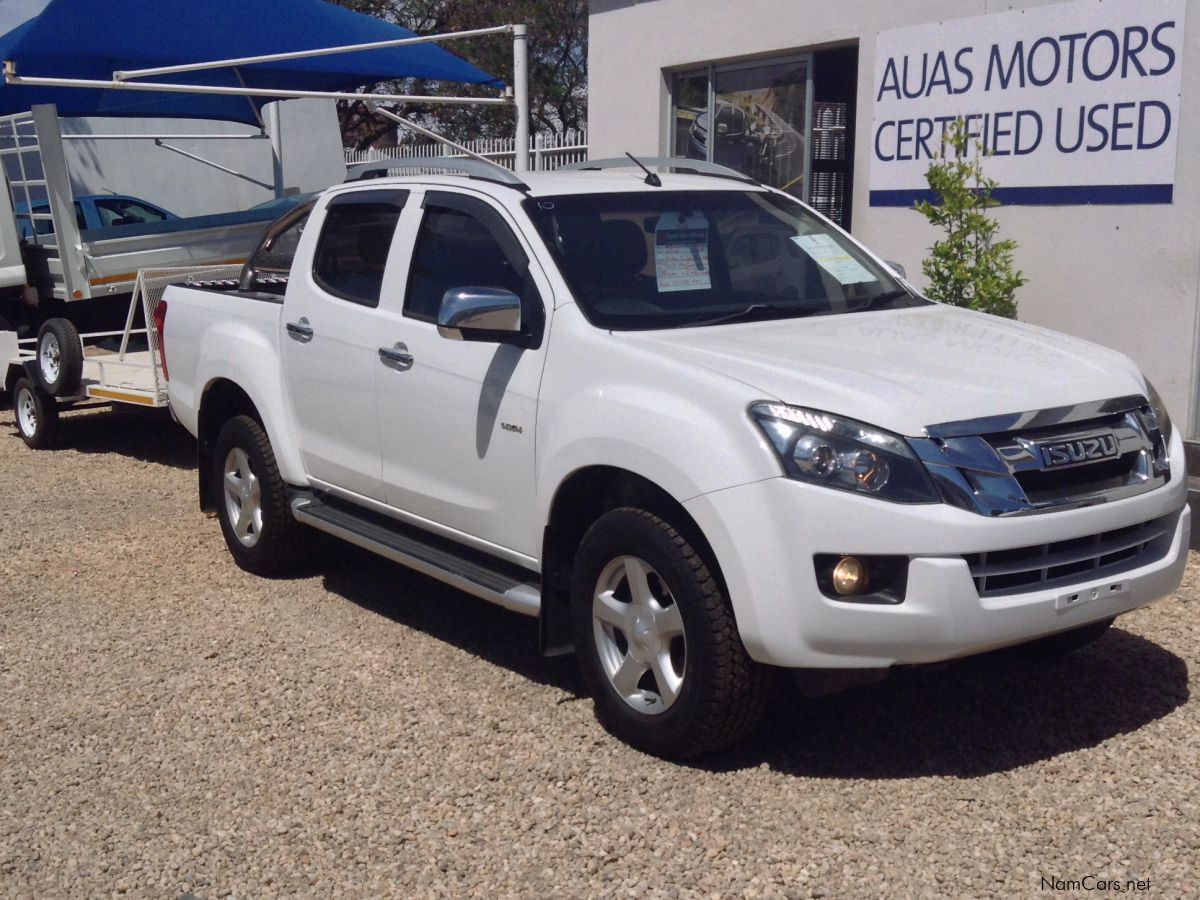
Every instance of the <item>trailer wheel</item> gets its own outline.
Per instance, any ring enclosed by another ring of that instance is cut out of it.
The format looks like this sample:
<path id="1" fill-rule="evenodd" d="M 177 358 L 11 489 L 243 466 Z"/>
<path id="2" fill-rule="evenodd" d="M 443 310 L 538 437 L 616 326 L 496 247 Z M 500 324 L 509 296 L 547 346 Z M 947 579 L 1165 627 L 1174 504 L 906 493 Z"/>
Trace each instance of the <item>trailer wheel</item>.
<path id="1" fill-rule="evenodd" d="M 77 393 L 82 375 L 83 349 L 78 331 L 70 321 L 62 318 L 50 318 L 42 325 L 38 333 L 34 374 L 39 386 L 49 395 L 59 397 L 71 396 Z"/>
<path id="2" fill-rule="evenodd" d="M 22 377 L 15 383 L 13 391 L 13 406 L 18 430 L 23 441 L 32 449 L 44 449 L 53 445 L 58 432 L 59 412 L 55 399 L 41 390 L 28 377 Z"/>

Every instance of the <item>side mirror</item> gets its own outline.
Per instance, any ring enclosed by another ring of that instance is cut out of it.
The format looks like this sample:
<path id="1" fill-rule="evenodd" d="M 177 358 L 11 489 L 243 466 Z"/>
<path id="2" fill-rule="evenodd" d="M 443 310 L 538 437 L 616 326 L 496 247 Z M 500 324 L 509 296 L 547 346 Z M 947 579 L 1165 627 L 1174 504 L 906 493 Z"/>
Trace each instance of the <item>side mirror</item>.
<path id="1" fill-rule="evenodd" d="M 443 296 L 437 319 L 438 331 L 442 337 L 456 340 L 501 342 L 521 333 L 522 322 L 520 297 L 510 291 L 496 288 L 469 286 L 447 290 Z"/>
<path id="2" fill-rule="evenodd" d="M 885 264 L 892 269 L 892 271 L 902 279 L 907 280 L 906 268 L 901 264 L 897 262 L 885 260 Z"/>

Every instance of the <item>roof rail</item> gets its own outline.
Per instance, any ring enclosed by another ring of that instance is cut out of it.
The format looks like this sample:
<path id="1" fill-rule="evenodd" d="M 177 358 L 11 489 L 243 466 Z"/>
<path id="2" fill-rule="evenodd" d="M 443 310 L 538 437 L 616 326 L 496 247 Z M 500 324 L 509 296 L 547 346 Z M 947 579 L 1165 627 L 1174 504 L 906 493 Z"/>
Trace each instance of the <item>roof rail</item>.
<path id="1" fill-rule="evenodd" d="M 680 173 L 726 178 L 756 185 L 761 184 L 757 180 L 728 167 L 713 163 L 685 158 L 663 157 L 622 157 L 609 159 L 591 160 L 560 166 L 556 171 L 593 171 L 640 166 L 672 169 Z"/>
<path id="2" fill-rule="evenodd" d="M 430 169 L 442 172 L 456 172 L 464 174 L 470 178 L 487 181 L 512 187 L 527 193 L 530 187 L 511 171 L 495 163 L 472 159 L 463 159 L 440 157 L 414 157 L 377 161 L 350 166 L 346 178 L 347 182 L 386 176 L 389 171 L 409 169 Z"/>

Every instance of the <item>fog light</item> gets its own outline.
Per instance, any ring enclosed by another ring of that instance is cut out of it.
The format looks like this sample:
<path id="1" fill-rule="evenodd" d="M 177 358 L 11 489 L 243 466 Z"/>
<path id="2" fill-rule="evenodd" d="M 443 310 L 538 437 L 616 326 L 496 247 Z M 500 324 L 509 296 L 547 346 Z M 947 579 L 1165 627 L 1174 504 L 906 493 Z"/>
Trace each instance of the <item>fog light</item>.
<path id="1" fill-rule="evenodd" d="M 855 557 L 848 556 L 842 558 L 835 566 L 832 573 L 832 580 L 835 591 L 842 596 L 851 596 L 865 593 L 869 584 L 869 579 L 866 567 Z"/>

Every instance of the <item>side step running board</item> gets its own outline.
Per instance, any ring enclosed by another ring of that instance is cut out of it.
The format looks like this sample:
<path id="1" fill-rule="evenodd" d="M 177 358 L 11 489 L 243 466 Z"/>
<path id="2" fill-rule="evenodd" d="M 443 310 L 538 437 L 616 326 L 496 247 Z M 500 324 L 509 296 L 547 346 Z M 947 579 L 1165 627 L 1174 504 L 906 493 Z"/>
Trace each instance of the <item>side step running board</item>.
<path id="1" fill-rule="evenodd" d="M 541 602 L 539 587 L 520 578 L 516 572 L 503 571 L 510 567 L 501 562 L 494 568 L 479 560 L 481 555 L 467 551 L 460 555 L 447 546 L 448 542 L 430 536 L 426 539 L 397 523 L 393 528 L 380 517 L 360 513 L 342 504 L 334 505 L 308 494 L 293 498 L 291 505 L 293 515 L 299 521 L 480 598 L 528 616 L 538 616 Z"/>

